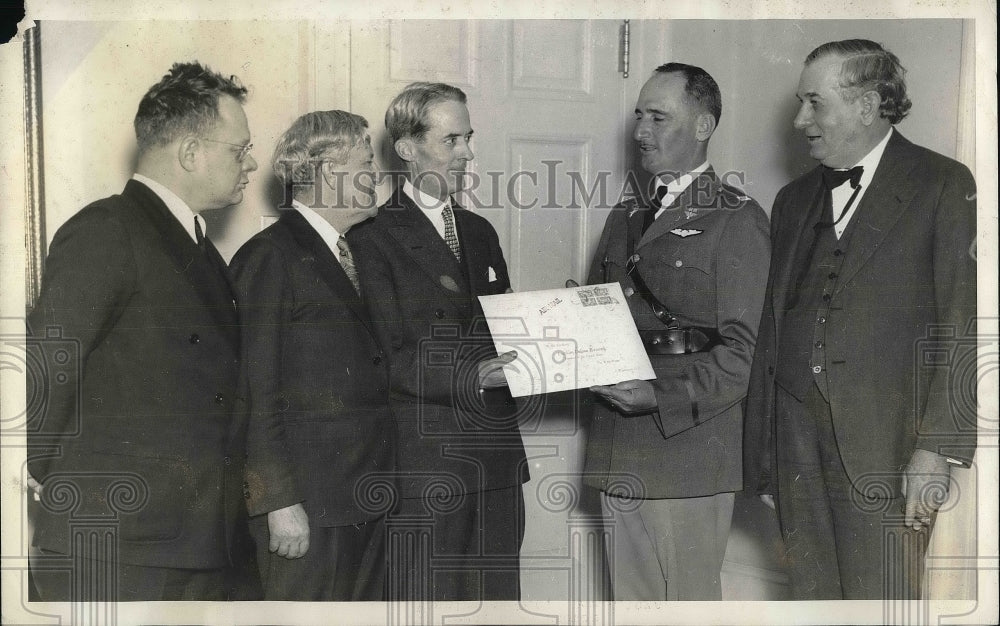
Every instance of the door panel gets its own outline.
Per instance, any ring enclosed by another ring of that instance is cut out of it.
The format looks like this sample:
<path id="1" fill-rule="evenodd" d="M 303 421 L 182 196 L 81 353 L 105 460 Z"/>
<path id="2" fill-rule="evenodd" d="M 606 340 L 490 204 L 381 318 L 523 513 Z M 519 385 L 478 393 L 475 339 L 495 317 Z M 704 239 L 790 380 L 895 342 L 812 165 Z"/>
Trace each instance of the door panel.
<path id="1" fill-rule="evenodd" d="M 474 134 L 471 185 L 457 200 L 491 222 L 499 235 L 516 291 L 561 287 L 568 277 L 582 281 L 609 207 L 617 201 L 627 143 L 623 141 L 622 76 L 618 70 L 620 21 L 526 20 L 522 21 L 468 20 L 416 21 L 353 22 L 350 37 L 350 109 L 368 118 L 380 163 L 388 170 L 400 170 L 382 121 L 389 101 L 412 81 L 443 81 L 459 87 L 467 94 Z M 527 525 L 522 552 L 522 593 L 525 600 L 604 600 L 601 525 L 594 517 L 594 493 L 584 493 L 580 480 L 585 442 L 584 424 L 575 393 L 546 396 L 542 419 L 522 428 L 533 479 L 524 487 Z M 392 190 L 388 180 L 379 190 L 383 201 Z M 324 34 L 318 33 L 317 49 L 323 49 Z"/>

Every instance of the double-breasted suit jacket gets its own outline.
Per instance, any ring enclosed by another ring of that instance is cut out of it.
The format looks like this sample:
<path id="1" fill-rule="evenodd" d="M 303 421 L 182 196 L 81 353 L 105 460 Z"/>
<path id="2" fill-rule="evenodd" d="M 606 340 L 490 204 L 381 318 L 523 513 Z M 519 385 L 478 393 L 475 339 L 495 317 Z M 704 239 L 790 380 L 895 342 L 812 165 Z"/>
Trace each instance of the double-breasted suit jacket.
<path id="1" fill-rule="evenodd" d="M 154 191 L 132 179 L 121 193 L 85 207 L 60 228 L 52 242 L 38 302 L 29 316 L 29 346 L 49 367 L 47 377 L 29 380 L 29 391 L 46 399 L 29 426 L 29 471 L 45 487 L 35 528 L 34 545 L 58 552 L 70 554 L 73 522 L 92 515 L 117 520 L 118 560 L 135 565 L 197 569 L 221 568 L 228 563 L 227 549 L 243 504 L 246 415 L 240 380 L 240 337 L 237 313 L 224 262 L 211 245 L 206 256 Z M 108 554 L 87 554 L 91 558 L 107 558 Z"/>
<path id="2" fill-rule="evenodd" d="M 645 212 L 658 209 L 633 203 L 616 207 L 607 219 L 588 278 L 589 283 L 620 282 L 639 331 L 664 328 L 638 290 L 627 267 L 629 230 L 635 239 L 636 268 L 652 294 L 676 316 L 680 325 L 716 328 L 722 343 L 705 352 L 682 355 L 651 355 L 658 408 L 653 414 L 625 417 L 602 402 L 596 403 L 586 452 L 585 483 L 608 493 L 644 498 L 682 498 L 736 491 L 741 488 L 742 401 L 745 396 L 768 269 L 770 249 L 766 214 L 754 200 L 722 184 L 711 168 L 702 174 L 640 235 Z"/>
<path id="3" fill-rule="evenodd" d="M 912 143 L 894 130 L 849 228 L 854 229 L 825 317 L 827 383 L 834 430 L 844 467 L 855 486 L 884 497 L 900 492 L 899 476 L 917 447 L 965 461 L 971 461 L 975 445 L 975 349 L 968 333 L 976 311 L 975 215 L 976 191 L 973 177 L 963 165 Z M 779 341 L 787 298 L 793 290 L 800 250 L 811 241 L 810 210 L 821 202 L 824 191 L 820 166 L 780 190 L 772 214 L 773 258 L 747 406 L 746 473 L 747 489 L 772 492 L 776 484 L 774 461 L 774 419 L 775 367 L 783 352 Z"/>
<path id="4" fill-rule="evenodd" d="M 247 477 L 250 515 L 258 515 L 302 502 L 311 525 L 326 527 L 360 523 L 386 514 L 382 504 L 391 500 L 385 490 L 394 488 L 391 474 L 395 467 L 395 430 L 388 404 L 388 366 L 367 310 L 331 249 L 297 210 L 285 210 L 278 221 L 250 239 L 234 256 L 231 266 L 237 287 L 244 330 L 244 359 L 248 373 L 251 417 L 248 438 Z"/>
<path id="5" fill-rule="evenodd" d="M 402 497 L 415 498 L 451 493 L 470 493 L 519 485 L 528 479 L 524 451 L 513 405 L 506 389 L 479 393 L 477 362 L 497 355 L 476 296 L 504 293 L 510 286 L 506 264 L 494 228 L 482 217 L 457 207 L 453 213 L 463 255 L 460 264 L 430 221 L 399 187 L 376 217 L 348 232 L 363 285 L 366 302 L 370 307 L 382 343 L 390 357 L 392 406 L 399 433 L 399 465 Z"/>

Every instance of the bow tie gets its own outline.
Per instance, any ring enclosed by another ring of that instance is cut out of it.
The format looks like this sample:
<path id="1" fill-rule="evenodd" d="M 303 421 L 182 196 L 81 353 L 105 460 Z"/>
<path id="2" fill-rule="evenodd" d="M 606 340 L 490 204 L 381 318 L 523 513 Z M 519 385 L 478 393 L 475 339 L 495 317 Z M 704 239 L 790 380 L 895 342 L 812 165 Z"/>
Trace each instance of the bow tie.
<path id="1" fill-rule="evenodd" d="M 848 170 L 835 169 L 824 166 L 822 173 L 824 183 L 827 188 L 831 190 L 838 187 L 849 180 L 852 188 L 857 189 L 859 185 L 863 172 L 863 166 L 856 166 Z"/>

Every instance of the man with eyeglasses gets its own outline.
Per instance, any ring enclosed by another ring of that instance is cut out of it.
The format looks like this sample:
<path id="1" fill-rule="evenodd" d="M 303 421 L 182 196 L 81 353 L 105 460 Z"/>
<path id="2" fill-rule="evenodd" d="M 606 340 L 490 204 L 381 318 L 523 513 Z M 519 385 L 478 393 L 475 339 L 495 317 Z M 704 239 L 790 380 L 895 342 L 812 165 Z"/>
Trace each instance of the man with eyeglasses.
<path id="1" fill-rule="evenodd" d="M 58 230 L 51 245 L 39 299 L 28 319 L 28 344 L 53 375 L 29 381 L 29 394 L 44 396 L 47 402 L 32 420 L 29 437 L 29 481 L 38 497 L 31 569 L 40 598 L 45 601 L 126 600 L 222 600 L 230 596 L 227 569 L 241 558 L 234 550 L 244 512 L 243 473 L 247 421 L 240 372 L 240 329 L 226 264 L 209 239 L 201 212 L 239 203 L 256 163 L 250 154 L 250 132 L 242 106 L 247 92 L 235 77 L 226 78 L 195 62 L 177 64 L 142 97 L 134 122 L 138 148 L 137 171 L 121 193 L 89 204 Z M 81 519 L 105 520 L 112 528 L 97 539 L 78 525 Z"/>

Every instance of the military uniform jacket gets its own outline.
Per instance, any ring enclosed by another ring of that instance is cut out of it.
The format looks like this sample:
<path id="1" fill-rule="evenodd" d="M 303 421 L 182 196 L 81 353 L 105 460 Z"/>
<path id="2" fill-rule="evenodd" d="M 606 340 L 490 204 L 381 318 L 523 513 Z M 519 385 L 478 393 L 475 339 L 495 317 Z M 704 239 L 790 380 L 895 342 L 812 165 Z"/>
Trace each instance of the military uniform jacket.
<path id="1" fill-rule="evenodd" d="M 361 279 L 364 296 L 390 364 L 391 404 L 398 431 L 398 459 L 402 496 L 412 498 L 480 491 L 520 485 L 529 477 L 514 405 L 506 389 L 478 393 L 478 361 L 497 355 L 476 296 L 504 293 L 510 286 L 507 268 L 495 230 L 484 218 L 457 207 L 453 210 L 463 258 L 460 264 L 432 224 L 400 187 L 372 220 L 351 229 L 348 235 Z"/>
<path id="2" fill-rule="evenodd" d="M 29 318 L 29 344 L 50 367 L 44 378 L 28 381 L 46 399 L 29 425 L 29 472 L 45 486 L 41 509 L 36 520 L 34 545 L 59 552 L 72 553 L 74 530 L 88 516 L 114 521 L 120 561 L 137 565 L 200 569 L 223 567 L 238 515 L 243 511 L 243 470 L 247 416 L 240 375 L 239 323 L 224 263 L 212 247 L 212 262 L 151 189 L 132 179 L 121 193 L 86 206 L 59 229 L 51 246 L 39 299 Z"/>
<path id="3" fill-rule="evenodd" d="M 629 203 L 616 207 L 607 219 L 588 277 L 589 284 L 618 281 L 622 285 L 638 330 L 664 328 L 640 295 L 626 269 L 628 232 L 631 228 L 636 238 L 636 267 L 652 293 L 678 318 L 680 325 L 717 328 L 723 343 L 706 352 L 683 355 L 651 355 L 658 408 L 654 413 L 627 418 L 597 399 L 586 451 L 585 483 L 612 494 L 648 498 L 681 498 L 735 491 L 741 488 L 742 401 L 746 393 L 770 255 L 767 216 L 758 204 L 740 191 L 722 184 L 711 168 L 697 178 L 639 237 L 645 212 L 657 208 Z"/>

